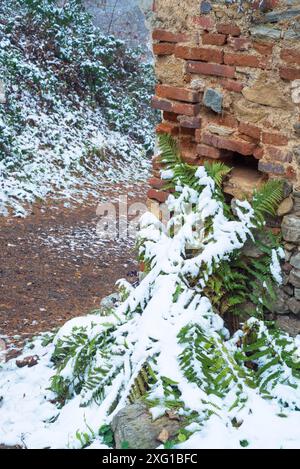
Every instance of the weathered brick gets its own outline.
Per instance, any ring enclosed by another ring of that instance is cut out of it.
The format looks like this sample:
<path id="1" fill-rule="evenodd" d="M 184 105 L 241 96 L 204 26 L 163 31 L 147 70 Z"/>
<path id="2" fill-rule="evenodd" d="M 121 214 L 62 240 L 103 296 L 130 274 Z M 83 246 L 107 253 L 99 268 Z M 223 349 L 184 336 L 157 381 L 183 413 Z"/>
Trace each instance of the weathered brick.
<path id="1" fill-rule="evenodd" d="M 152 39 L 155 41 L 165 42 L 174 43 L 181 42 L 185 42 L 189 40 L 189 38 L 186 34 L 182 33 L 173 33 L 173 32 L 162 29 L 155 29 L 152 34 Z"/>
<path id="2" fill-rule="evenodd" d="M 156 130 L 157 133 L 166 133 L 171 135 L 174 136 L 178 135 L 179 131 L 179 126 L 174 123 L 168 122 L 164 122 L 157 125 Z"/>
<path id="3" fill-rule="evenodd" d="M 155 189 L 163 189 L 165 187 L 166 183 L 167 182 L 159 178 L 153 177 L 152 177 L 148 179 L 148 182 L 151 187 Z"/>
<path id="4" fill-rule="evenodd" d="M 220 115 L 215 115 L 209 120 L 221 126 L 224 126 L 232 128 L 237 128 L 238 126 L 238 122 L 236 118 L 233 115 L 229 114 L 223 113 Z"/>
<path id="5" fill-rule="evenodd" d="M 177 119 L 180 124 L 181 127 L 191 129 L 197 129 L 201 127 L 201 118 L 199 117 L 177 116 L 179 117 Z"/>
<path id="6" fill-rule="evenodd" d="M 187 116 L 196 116 L 200 111 L 200 105 L 198 104 L 192 104 L 176 102 L 172 102 L 172 112 L 182 115 Z"/>
<path id="7" fill-rule="evenodd" d="M 175 100 L 187 102 L 192 103 L 198 103 L 200 100 L 200 96 L 199 92 L 185 88 L 178 87 L 166 85 L 157 85 L 156 88 L 156 95 L 161 98 L 173 99 Z"/>
<path id="8" fill-rule="evenodd" d="M 239 126 L 239 131 L 244 134 L 256 140 L 260 140 L 261 136 L 261 129 L 258 127 L 254 125 L 242 122 L 241 122 Z"/>
<path id="9" fill-rule="evenodd" d="M 251 45 L 251 40 L 248 39 L 250 38 L 242 37 L 229 37 L 227 41 L 228 45 L 232 47 L 235 51 L 245 51 L 250 49 L 252 44 Z"/>
<path id="10" fill-rule="evenodd" d="M 294 81 L 292 80 L 300 79 L 300 69 L 294 68 L 285 67 L 281 67 L 279 71 L 280 75 L 281 78 L 287 80 Z"/>
<path id="11" fill-rule="evenodd" d="M 244 86 L 244 84 L 238 81 L 232 80 L 223 80 L 222 79 L 221 84 L 226 90 L 234 92 L 239 93 L 243 90 Z"/>
<path id="12" fill-rule="evenodd" d="M 202 16 L 194 16 L 193 19 L 193 23 L 199 26 L 205 30 L 209 31 L 213 29 L 215 25 L 215 24 L 214 20 L 211 18 L 212 17 L 200 15 Z"/>
<path id="13" fill-rule="evenodd" d="M 240 36 L 241 32 L 240 28 L 236 25 L 232 23 L 220 23 L 218 24 L 217 25 L 217 32 L 221 34 L 229 35 L 234 36 Z"/>
<path id="14" fill-rule="evenodd" d="M 285 173 L 285 169 L 283 165 L 279 164 L 276 164 L 268 161 L 264 161 L 260 160 L 258 164 L 258 170 L 262 172 L 279 175 L 283 175 Z"/>
<path id="15" fill-rule="evenodd" d="M 175 49 L 175 44 L 169 43 L 160 43 L 156 44 L 153 44 L 153 53 L 158 56 L 164 56 L 171 55 L 174 53 Z"/>
<path id="16" fill-rule="evenodd" d="M 164 111 L 163 114 L 163 119 L 167 121 L 173 122 L 177 122 L 177 119 L 178 115 L 174 113 L 166 111 Z"/>
<path id="17" fill-rule="evenodd" d="M 226 35 L 222 34 L 214 33 L 206 33 L 202 35 L 202 44 L 205 45 L 212 45 L 221 46 L 225 44 L 226 40 Z"/>
<path id="18" fill-rule="evenodd" d="M 201 143 L 202 139 L 202 130 L 200 129 L 196 129 L 195 134 L 195 140 L 196 142 Z"/>
<path id="19" fill-rule="evenodd" d="M 220 159 L 221 155 L 221 150 L 214 147 L 203 144 L 199 144 L 197 147 L 198 154 L 201 156 L 207 157 L 213 159 Z"/>
<path id="20" fill-rule="evenodd" d="M 153 97 L 151 103 L 153 108 L 165 111 L 169 111 L 172 112 L 172 104 L 171 102 L 164 99 L 156 98 L 158 97 Z"/>
<path id="21" fill-rule="evenodd" d="M 282 60 L 293 65 L 300 65 L 300 53 L 298 48 L 298 50 L 292 49 L 282 49 L 280 56 Z"/>
<path id="22" fill-rule="evenodd" d="M 258 147 L 254 150 L 253 154 L 254 158 L 259 159 L 259 160 L 263 158 L 264 154 L 264 149 L 262 147 Z"/>
<path id="23" fill-rule="evenodd" d="M 279 133 L 262 132 L 262 142 L 265 144 L 275 145 L 280 146 L 287 145 L 288 143 L 288 139 L 286 136 Z"/>
<path id="24" fill-rule="evenodd" d="M 270 42 L 266 42 L 254 41 L 253 43 L 253 47 L 256 51 L 262 55 L 266 55 L 267 56 L 272 54 L 274 46 L 274 44 Z"/>
<path id="25" fill-rule="evenodd" d="M 188 61 L 186 68 L 187 72 L 191 73 L 216 76 L 231 78 L 235 78 L 235 68 L 228 65 L 215 64 L 211 63 L 198 62 L 194 61 Z"/>
<path id="26" fill-rule="evenodd" d="M 175 57 L 180 58 L 187 60 L 198 60 L 206 62 L 223 63 L 223 51 L 218 49 L 199 47 L 191 47 L 187 46 L 177 45 L 175 48 Z"/>
<path id="27" fill-rule="evenodd" d="M 200 109 L 200 105 L 198 104 L 192 104 L 181 102 L 175 102 L 160 98 L 156 97 L 152 97 L 152 107 L 155 109 L 161 109 L 159 110 L 170 112 L 187 116 L 195 116 L 199 113 Z"/>
<path id="28" fill-rule="evenodd" d="M 252 155 L 256 147 L 256 144 L 244 141 L 239 139 L 234 138 L 223 137 L 208 133 L 209 132 L 202 132 L 202 143 L 218 148 L 233 151 L 245 156 Z"/>
<path id="29" fill-rule="evenodd" d="M 256 56 L 247 54 L 229 53 L 225 53 L 224 56 L 224 63 L 228 65 L 240 66 L 242 67 L 261 68 L 265 68 L 267 64 L 266 63 L 265 61 L 260 58 Z"/>
<path id="30" fill-rule="evenodd" d="M 151 199 L 156 200 L 161 203 L 163 203 L 166 201 L 170 194 L 167 192 L 162 191 L 154 189 L 150 189 L 147 194 L 148 198 Z"/>
<path id="31" fill-rule="evenodd" d="M 192 159 L 197 159 L 198 157 L 197 144 L 187 141 L 181 141 L 179 146 L 181 155 L 181 156 L 185 161 L 187 158 Z"/>
<path id="32" fill-rule="evenodd" d="M 268 147 L 265 147 L 266 154 L 267 154 L 269 159 L 272 160 L 289 163 L 292 161 L 292 155 L 290 151 L 288 150 L 283 150 L 276 147 L 270 146 L 266 146 Z"/>

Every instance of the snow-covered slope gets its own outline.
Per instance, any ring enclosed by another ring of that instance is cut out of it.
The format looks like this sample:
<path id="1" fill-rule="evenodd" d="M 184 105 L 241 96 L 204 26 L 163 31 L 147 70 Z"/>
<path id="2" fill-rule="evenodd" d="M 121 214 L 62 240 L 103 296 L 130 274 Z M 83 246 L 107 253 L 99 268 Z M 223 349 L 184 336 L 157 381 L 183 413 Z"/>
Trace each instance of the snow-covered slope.
<path id="1" fill-rule="evenodd" d="M 111 37 L 105 37 L 93 25 L 80 0 L 70 0 L 64 3 L 64 8 L 57 6 L 56 0 L 2 0 L 0 7 L 0 79 L 5 85 L 6 103 L 0 104 L 0 214 L 7 214 L 11 208 L 18 215 L 25 214 L 28 205 L 38 198 L 53 194 L 70 196 L 78 191 L 85 193 L 103 182 L 139 180 L 145 178 L 149 167 L 149 156 L 154 140 L 153 132 L 155 117 L 148 104 L 154 83 L 152 66 L 143 62 L 144 51 L 128 50 L 122 42 Z"/>

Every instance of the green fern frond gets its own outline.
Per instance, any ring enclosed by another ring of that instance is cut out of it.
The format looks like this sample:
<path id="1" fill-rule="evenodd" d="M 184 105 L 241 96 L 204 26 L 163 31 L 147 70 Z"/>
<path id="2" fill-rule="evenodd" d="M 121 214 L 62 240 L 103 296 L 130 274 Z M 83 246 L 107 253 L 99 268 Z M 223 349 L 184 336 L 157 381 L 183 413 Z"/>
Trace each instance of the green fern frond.
<path id="1" fill-rule="evenodd" d="M 222 184 L 223 181 L 225 176 L 230 173 L 231 169 L 231 168 L 227 166 L 222 162 L 217 161 L 212 163 L 205 162 L 204 166 L 208 175 L 212 178 L 218 187 L 219 188 L 221 188 Z"/>
<path id="2" fill-rule="evenodd" d="M 276 210 L 282 200 L 283 196 L 283 182 L 280 180 L 269 180 L 260 188 L 254 191 L 253 199 L 252 204 L 254 211 L 260 222 L 263 220 L 265 215 L 269 215 L 276 216 Z"/>

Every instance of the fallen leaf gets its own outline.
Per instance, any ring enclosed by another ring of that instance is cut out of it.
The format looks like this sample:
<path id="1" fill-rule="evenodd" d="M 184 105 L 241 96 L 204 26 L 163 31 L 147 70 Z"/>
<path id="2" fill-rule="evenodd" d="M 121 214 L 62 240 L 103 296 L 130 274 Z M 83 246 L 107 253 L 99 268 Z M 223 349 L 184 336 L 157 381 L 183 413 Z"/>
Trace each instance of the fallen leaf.
<path id="1" fill-rule="evenodd" d="M 161 443 L 165 443 L 167 442 L 169 438 L 169 434 L 168 430 L 164 428 L 161 432 L 157 438 L 157 440 L 161 442 Z"/>

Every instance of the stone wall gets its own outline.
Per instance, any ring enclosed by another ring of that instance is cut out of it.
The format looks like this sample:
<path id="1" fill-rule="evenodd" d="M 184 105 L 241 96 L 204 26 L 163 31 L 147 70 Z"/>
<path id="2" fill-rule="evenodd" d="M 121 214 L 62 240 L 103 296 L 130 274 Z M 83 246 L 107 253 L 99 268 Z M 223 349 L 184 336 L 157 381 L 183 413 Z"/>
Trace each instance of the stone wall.
<path id="1" fill-rule="evenodd" d="M 213 0 L 155 0 L 153 5 L 154 15 L 152 19 L 153 35 L 153 49 L 156 59 L 156 72 L 158 83 L 152 105 L 162 111 L 162 121 L 157 128 L 157 133 L 166 132 L 178 139 L 183 159 L 190 164 L 200 165 L 207 161 L 222 160 L 234 168 L 224 190 L 233 197 L 243 197 L 251 194 L 253 190 L 269 178 L 280 178 L 285 180 L 285 198 L 278 210 L 278 218 L 270 221 L 270 225 L 274 231 L 279 231 L 281 224 L 286 251 L 286 261 L 284 265 L 285 283 L 275 310 L 281 324 L 292 332 L 300 332 L 300 278 L 300 46 L 300 0 L 267 0 L 260 2 L 236 4 Z M 154 158 L 151 185 L 148 196 L 152 203 L 152 209 L 158 210 L 169 194 L 163 190 L 158 161 Z"/>

